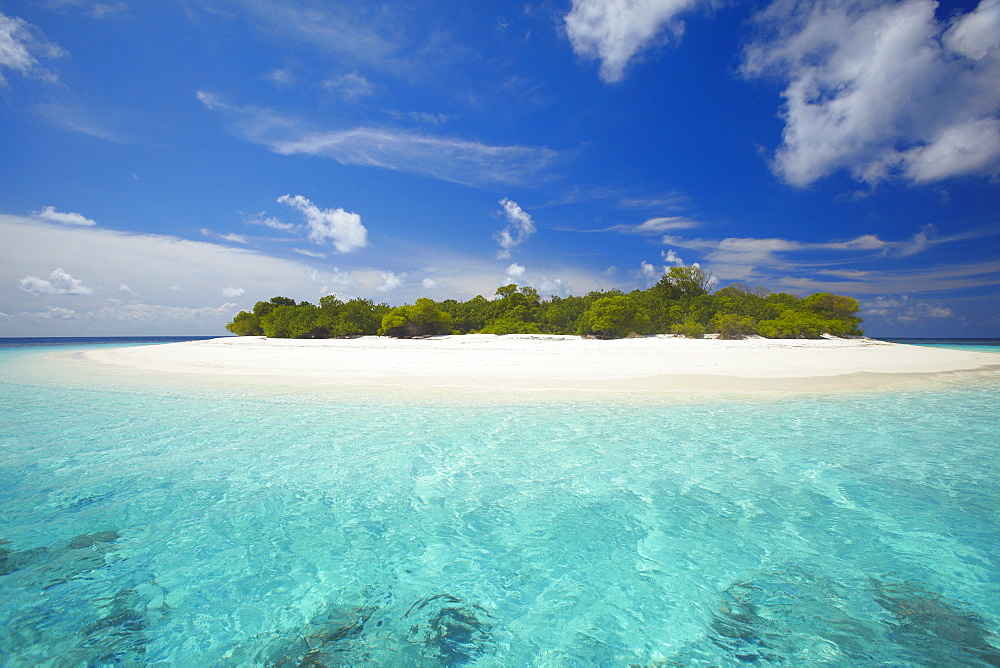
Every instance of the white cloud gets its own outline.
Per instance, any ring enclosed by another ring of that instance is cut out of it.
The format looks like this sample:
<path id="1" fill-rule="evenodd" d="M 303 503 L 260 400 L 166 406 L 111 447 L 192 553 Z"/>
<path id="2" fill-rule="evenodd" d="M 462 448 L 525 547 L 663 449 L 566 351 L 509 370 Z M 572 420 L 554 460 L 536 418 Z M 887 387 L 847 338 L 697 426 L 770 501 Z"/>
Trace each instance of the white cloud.
<path id="1" fill-rule="evenodd" d="M 572 294 L 572 288 L 570 284 L 558 277 L 544 277 L 539 284 L 537 289 L 542 297 L 551 296 L 558 296 L 564 298 Z"/>
<path id="2" fill-rule="evenodd" d="M 321 252 L 314 251 L 306 249 L 294 248 L 293 251 L 300 254 L 310 257 L 317 258 L 326 258 L 326 254 Z"/>
<path id="3" fill-rule="evenodd" d="M 674 217 L 659 217 L 651 218 L 638 225 L 616 225 L 600 231 L 605 231 L 618 232 L 630 234 L 647 235 L 660 234 L 667 231 L 682 229 L 687 229 L 699 226 L 698 222 L 682 216 Z"/>
<path id="4" fill-rule="evenodd" d="M 684 261 L 676 253 L 673 249 L 670 249 L 665 251 L 661 251 L 661 256 L 664 262 L 677 266 L 684 266 Z"/>
<path id="5" fill-rule="evenodd" d="M 95 221 L 86 217 L 81 214 L 72 212 L 57 212 L 53 206 L 45 206 L 42 210 L 32 213 L 32 215 L 43 220 L 68 225 L 92 226 L 97 225 Z"/>
<path id="6" fill-rule="evenodd" d="M 857 180 L 871 184 L 898 177 L 920 184 L 963 175 L 997 175 L 1000 171 L 1000 21 L 1000 0 L 983 0 L 974 11 L 940 23 L 934 15 L 938 4 L 932 0 L 905 0 L 901 2 L 850 0 L 816 0 L 806 3 L 778 0 L 758 17 L 771 36 L 753 43 L 745 52 L 743 70 L 746 76 L 774 75 L 783 82 L 785 130 L 772 165 L 775 172 L 792 185 L 806 186 L 843 168 Z"/>
<path id="7" fill-rule="evenodd" d="M 235 132 L 249 141 L 263 145 L 276 153 L 284 155 L 316 155 L 330 158 L 342 164 L 378 167 L 408 172 L 466 185 L 518 184 L 536 181 L 539 175 L 556 157 L 556 152 L 545 147 L 501 146 L 436 135 L 421 134 L 399 129 L 360 127 L 345 129 L 316 129 L 301 121 L 266 109 L 242 108 L 226 104 L 219 96 L 199 91 L 196 96 L 207 108 L 224 113 L 233 119 Z"/>
<path id="8" fill-rule="evenodd" d="M 647 278 L 652 278 L 658 275 L 656 267 L 650 263 L 642 261 L 640 265 L 640 271 L 643 276 Z"/>
<path id="9" fill-rule="evenodd" d="M 361 224 L 361 218 L 359 214 L 348 212 L 341 208 L 333 209 L 321 209 L 301 195 L 283 195 L 276 201 L 296 208 L 305 215 L 308 232 L 308 239 L 319 245 L 331 240 L 337 252 L 345 253 L 363 248 L 368 245 L 366 228 Z"/>
<path id="10" fill-rule="evenodd" d="M 242 296 L 245 294 L 245 290 L 241 288 L 230 285 L 222 289 L 221 293 L 223 297 L 229 298 L 233 298 Z"/>
<path id="11" fill-rule="evenodd" d="M 103 3 L 95 3 L 91 10 L 91 15 L 96 18 L 101 19 L 117 14 L 123 13 L 128 10 L 128 6 L 123 2 L 113 3 L 115 4 Z"/>
<path id="12" fill-rule="evenodd" d="M 907 295 L 892 296 L 880 295 L 872 299 L 863 301 L 861 315 L 867 318 L 872 317 L 877 317 L 889 323 L 899 323 L 910 324 L 931 319 L 953 318 L 954 313 L 952 309 L 939 303 L 931 303 L 912 299 Z"/>
<path id="13" fill-rule="evenodd" d="M 60 267 L 52 271 L 48 280 L 29 275 L 19 279 L 21 289 L 34 294 L 69 295 L 89 295 L 94 293 L 94 289 L 85 285 L 82 280 L 76 279 Z"/>
<path id="14" fill-rule="evenodd" d="M 424 278 L 422 281 L 422 286 L 426 289 L 433 289 L 439 287 L 439 283 L 435 279 L 429 278 Z"/>
<path id="15" fill-rule="evenodd" d="M 662 238 L 663 244 L 698 251 L 717 276 L 730 280 L 755 281 L 762 279 L 762 273 L 786 272 L 801 267 L 809 267 L 818 273 L 830 266 L 865 258 L 903 258 L 926 252 L 937 245 L 972 238 L 971 234 L 938 236 L 933 226 L 926 225 L 911 237 L 900 241 L 885 241 L 874 235 L 861 235 L 852 239 L 820 242 L 805 242 L 791 239 L 767 238 L 690 239 L 668 235 Z M 663 254 L 664 261 L 684 264 L 672 249 Z M 796 281 L 795 285 L 806 286 L 807 279 L 786 278 L 780 279 L 791 285 L 788 281 Z M 799 261 L 796 257 L 810 256 L 809 261 Z M 816 260 L 817 255 L 824 256 L 826 260 Z M 842 274 L 827 274 L 850 278 Z"/>
<path id="16" fill-rule="evenodd" d="M 85 315 L 103 309 L 108 290 L 130 307 L 140 302 L 148 306 L 138 310 L 149 314 L 148 327 L 117 326 L 111 319 L 91 324 L 82 319 L 65 328 L 49 328 L 34 324 L 36 316 L 16 316 L 4 321 L 5 332 L 12 336 L 47 335 L 95 335 L 161 333 L 201 334 L 224 333 L 223 326 L 231 314 L 213 320 L 209 310 L 198 320 L 157 320 L 152 313 L 169 314 L 168 309 L 217 309 L 222 286 L 238 286 L 244 290 L 244 297 L 224 299 L 248 308 L 256 301 L 282 293 L 300 299 L 316 299 L 320 289 L 310 279 L 310 266 L 295 261 L 275 258 L 240 247 L 152 234 L 131 234 L 95 227 L 56 225 L 33 217 L 0 215 L 0 238 L 11 241 L 0 245 L 0 302 L 8 313 L 44 312 L 47 307 L 71 309 Z M 51 275 L 39 274 L 38 267 L 62 267 Z"/>
<path id="17" fill-rule="evenodd" d="M 264 79 L 279 87 L 284 87 L 293 84 L 295 80 L 294 74 L 289 69 L 283 69 L 277 68 L 266 72 L 263 76 Z"/>
<path id="18" fill-rule="evenodd" d="M 509 265 L 506 270 L 506 278 L 513 282 L 523 279 L 526 273 L 526 268 L 522 265 L 516 263 L 516 262 Z"/>
<path id="19" fill-rule="evenodd" d="M 245 244 L 249 242 L 247 236 L 234 233 L 228 233 L 226 234 L 220 235 L 220 238 L 224 240 L 236 243 Z"/>
<path id="20" fill-rule="evenodd" d="M 623 78 L 626 66 L 641 50 L 667 42 L 671 38 L 678 39 L 683 33 L 685 25 L 676 18 L 678 14 L 698 4 L 700 0 L 573 0 L 572 8 L 565 18 L 566 31 L 575 52 L 579 55 L 600 60 L 600 78 L 607 82 L 616 82 Z"/>
<path id="21" fill-rule="evenodd" d="M 398 288 L 403 282 L 402 277 L 398 276 L 393 271 L 387 271 L 379 273 L 382 280 L 379 285 L 375 287 L 375 290 L 379 292 L 389 292 Z"/>
<path id="22" fill-rule="evenodd" d="M 252 215 L 244 217 L 243 221 L 245 224 L 260 225 L 280 231 L 293 232 L 297 230 L 301 227 L 291 223 L 284 222 L 277 218 L 267 216 L 265 212 L 259 212 Z"/>
<path id="23" fill-rule="evenodd" d="M 355 8 L 352 3 L 325 7 L 323 3 L 297 2 L 290 0 L 229 0 L 237 6 L 241 20 L 247 16 L 256 18 L 259 28 L 263 33 L 287 36 L 325 52 L 337 54 L 339 58 L 394 69 L 407 63 L 396 56 L 397 44 L 388 37 L 399 32 L 397 12 L 375 12 L 366 10 L 361 3 Z"/>
<path id="24" fill-rule="evenodd" d="M 15 71 L 25 76 L 33 76 L 55 82 L 56 77 L 40 66 L 38 58 L 52 58 L 65 56 L 65 52 L 57 46 L 45 40 L 34 26 L 19 18 L 7 16 L 0 12 L 0 88 L 7 83 L 3 70 Z"/>
<path id="25" fill-rule="evenodd" d="M 353 73 L 349 73 L 322 81 L 322 85 L 327 88 L 336 91 L 349 100 L 355 100 L 360 98 L 367 97 L 374 94 L 374 85 L 364 77 Z"/>
<path id="26" fill-rule="evenodd" d="M 517 203 L 506 197 L 499 202 L 503 208 L 508 224 L 492 238 L 502 247 L 497 253 L 498 259 L 509 259 L 511 255 L 511 250 L 522 243 L 535 232 L 535 226 L 531 216 L 522 210 Z"/>

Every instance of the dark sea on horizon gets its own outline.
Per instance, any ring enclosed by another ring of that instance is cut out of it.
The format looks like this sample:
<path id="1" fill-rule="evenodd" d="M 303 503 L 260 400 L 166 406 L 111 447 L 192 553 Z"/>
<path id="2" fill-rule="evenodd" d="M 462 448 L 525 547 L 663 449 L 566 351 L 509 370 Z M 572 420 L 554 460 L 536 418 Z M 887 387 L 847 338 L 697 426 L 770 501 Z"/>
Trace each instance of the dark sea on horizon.
<path id="1" fill-rule="evenodd" d="M 0 664 L 7 666 L 175 665 L 180 666 L 543 666 L 782 665 L 905 666 L 1000 665 L 1000 374 L 994 371 L 901 390 L 805 394 L 687 394 L 633 403 L 589 394 L 565 399 L 486 403 L 481 396 L 417 400 L 312 388 L 251 391 L 235 385 L 107 385 L 92 379 L 74 347 L 153 343 L 214 337 L 144 337 L 140 339 L 0 340 Z M 993 339 L 971 345 L 1000 352 Z"/>
<path id="2" fill-rule="evenodd" d="M 167 343 L 211 339 L 220 337 L 213 336 L 117 336 L 115 337 L 0 337 L 0 348 L 53 347 L 63 346 L 112 345 L 133 345 Z"/>

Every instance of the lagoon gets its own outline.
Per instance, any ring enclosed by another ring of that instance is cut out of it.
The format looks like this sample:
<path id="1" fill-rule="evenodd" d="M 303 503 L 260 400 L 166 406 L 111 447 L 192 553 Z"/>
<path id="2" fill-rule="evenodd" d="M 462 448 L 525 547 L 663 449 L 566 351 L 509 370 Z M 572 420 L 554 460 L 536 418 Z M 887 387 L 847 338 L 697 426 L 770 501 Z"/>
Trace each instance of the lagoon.
<path id="1" fill-rule="evenodd" d="M 1 484 L 0 653 L 7 665 L 92 665 L 163 662 L 176 665 L 686 665 L 759 663 L 869 665 L 1000 665 L 1000 451 L 1000 380 L 995 371 L 909 388 L 811 393 L 698 393 L 659 398 L 581 394 L 541 399 L 528 392 L 495 404 L 458 393 L 427 399 L 405 392 L 377 393 L 325 388 L 91 382 L 76 369 L 62 376 L 50 348 L 0 350 Z"/>

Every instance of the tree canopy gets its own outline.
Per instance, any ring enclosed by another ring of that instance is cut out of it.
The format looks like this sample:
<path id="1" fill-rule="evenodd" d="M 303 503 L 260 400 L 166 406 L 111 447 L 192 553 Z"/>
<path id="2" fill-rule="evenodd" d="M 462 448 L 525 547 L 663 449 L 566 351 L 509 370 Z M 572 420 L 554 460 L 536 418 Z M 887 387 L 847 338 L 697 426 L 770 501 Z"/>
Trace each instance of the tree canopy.
<path id="1" fill-rule="evenodd" d="M 624 293 L 618 290 L 592 292 L 584 296 L 541 298 L 535 288 L 510 284 L 498 288 L 492 300 L 479 295 L 465 302 L 450 299 L 438 302 L 428 298 L 394 308 L 365 299 L 353 299 L 344 303 L 332 295 L 321 298 L 318 306 L 284 297 L 257 302 L 252 311 L 240 311 L 226 329 L 240 336 L 264 336 L 282 338 L 328 338 L 379 334 L 399 338 L 472 333 L 506 334 L 517 333 L 576 334 L 598 338 L 620 338 L 625 336 L 671 333 L 698 338 L 711 333 L 725 339 L 741 339 L 754 334 L 772 338 L 815 338 L 827 334 L 839 336 L 861 336 L 859 304 L 855 298 L 823 292 L 803 297 L 735 283 L 711 293 L 716 281 L 700 267 L 673 267 L 651 288 Z"/>

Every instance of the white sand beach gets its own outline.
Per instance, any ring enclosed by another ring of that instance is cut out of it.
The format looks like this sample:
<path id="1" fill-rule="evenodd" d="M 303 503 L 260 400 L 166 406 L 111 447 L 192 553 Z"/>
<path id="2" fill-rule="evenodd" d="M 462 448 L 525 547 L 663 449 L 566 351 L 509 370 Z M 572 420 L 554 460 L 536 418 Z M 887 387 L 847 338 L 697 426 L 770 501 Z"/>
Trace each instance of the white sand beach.
<path id="1" fill-rule="evenodd" d="M 387 386 L 466 389 L 584 390 L 666 392 L 685 390 L 716 391 L 822 391 L 882 388 L 939 380 L 956 372 L 983 371 L 992 374 L 1000 370 L 1000 355 L 896 344 L 869 339 L 772 340 L 758 338 L 735 341 L 658 336 L 604 341 L 568 336 L 512 335 L 465 335 L 406 340 L 378 337 L 320 340 L 265 339 L 260 337 L 228 337 L 209 340 L 134 347 L 89 350 L 81 355 L 84 360 L 138 373 L 235 384 L 362 386 Z"/>

